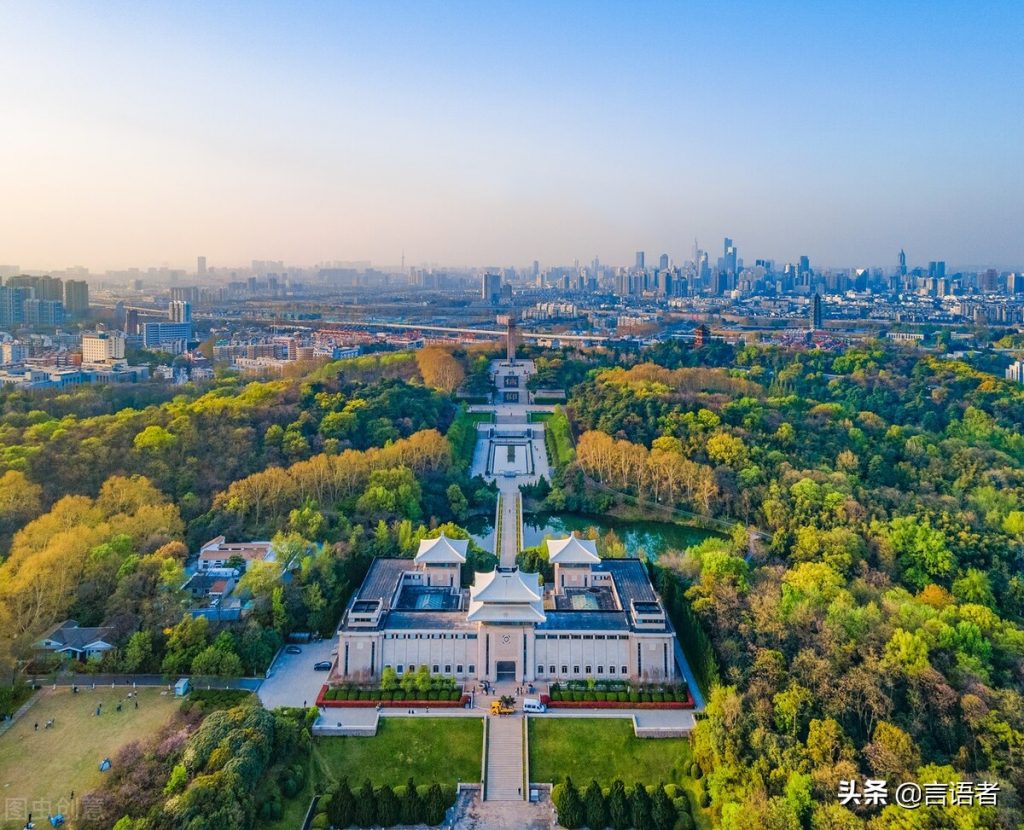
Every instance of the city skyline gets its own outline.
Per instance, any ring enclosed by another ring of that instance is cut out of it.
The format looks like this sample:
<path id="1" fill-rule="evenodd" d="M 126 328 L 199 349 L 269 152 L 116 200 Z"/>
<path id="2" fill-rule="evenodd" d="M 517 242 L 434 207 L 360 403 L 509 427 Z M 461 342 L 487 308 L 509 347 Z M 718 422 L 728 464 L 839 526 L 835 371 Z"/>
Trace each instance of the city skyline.
<path id="1" fill-rule="evenodd" d="M 95 271 L 163 263 L 192 270 L 200 254 L 213 266 L 263 258 L 305 265 L 334 259 L 458 266 L 601 261 L 629 266 L 638 250 L 686 261 L 694 236 L 713 253 L 728 234 L 744 257 L 794 261 L 802 254 L 825 267 L 892 267 L 902 247 L 915 265 L 943 259 L 951 266 L 1014 268 L 1024 262 L 1024 170 L 1015 147 L 1024 119 L 1017 97 L 1024 73 L 1014 56 L 1024 33 L 1024 10 L 1010 2 L 896 9 L 880 4 L 785 4 L 768 12 L 749 8 L 651 3 L 628 7 L 571 5 L 481 9 L 464 3 L 431 10 L 416 5 L 280 8 L 271 5 L 77 8 L 11 3 L 0 39 L 1 105 L 11 120 L 0 136 L 0 155 L 9 160 L 0 212 L 0 259 L 33 270 L 83 265 Z"/>

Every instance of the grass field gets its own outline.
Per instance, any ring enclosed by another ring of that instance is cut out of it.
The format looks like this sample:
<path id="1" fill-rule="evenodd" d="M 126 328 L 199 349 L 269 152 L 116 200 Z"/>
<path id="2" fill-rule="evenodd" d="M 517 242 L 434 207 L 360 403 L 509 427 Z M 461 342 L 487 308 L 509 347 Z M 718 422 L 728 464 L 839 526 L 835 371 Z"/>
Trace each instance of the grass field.
<path id="1" fill-rule="evenodd" d="M 69 688 L 40 691 L 41 696 L 20 720 L 0 737 L 0 807 L 11 804 L 7 799 L 27 799 L 28 808 L 44 819 L 46 810 L 67 809 L 67 801 L 72 791 L 78 796 L 99 784 L 103 776 L 97 767 L 105 757 L 113 758 L 121 747 L 133 740 L 144 738 L 166 724 L 181 701 L 159 689 L 139 689 L 139 709 L 124 700 L 128 689 L 103 687 L 92 691 L 85 689 L 75 696 Z M 0 808 L 0 827 L 5 827 L 4 818 L 13 817 Z M 101 701 L 103 714 L 97 718 L 94 711 Z M 56 722 L 54 728 L 46 729 L 45 723 L 52 718 Z M 126 702 L 122 712 L 115 712 L 118 702 Z"/>
<path id="2" fill-rule="evenodd" d="M 542 423 L 548 421 L 554 413 L 546 412 L 528 411 L 528 422 L 533 423 Z"/>
<path id="3" fill-rule="evenodd" d="M 376 787 L 385 783 L 393 785 L 404 784 L 411 775 L 417 784 L 475 782 L 480 781 L 482 742 L 482 719 L 460 718 L 381 718 L 376 737 L 334 737 L 320 738 L 315 741 L 314 753 L 327 778 L 335 782 L 347 776 L 354 790 L 368 777 Z"/>
<path id="4" fill-rule="evenodd" d="M 471 412 L 467 414 L 473 423 L 494 423 L 494 412 Z"/>
<path id="5" fill-rule="evenodd" d="M 707 812 L 695 808 L 702 784 L 689 776 L 688 772 L 692 757 L 689 741 L 682 738 L 648 739 L 635 738 L 631 724 L 627 719 L 611 718 L 529 718 L 530 781 L 558 783 L 568 774 L 581 789 L 594 779 L 607 788 L 619 777 L 628 787 L 639 781 L 645 784 L 676 783 L 688 791 L 695 821 L 700 830 L 712 827 Z"/>

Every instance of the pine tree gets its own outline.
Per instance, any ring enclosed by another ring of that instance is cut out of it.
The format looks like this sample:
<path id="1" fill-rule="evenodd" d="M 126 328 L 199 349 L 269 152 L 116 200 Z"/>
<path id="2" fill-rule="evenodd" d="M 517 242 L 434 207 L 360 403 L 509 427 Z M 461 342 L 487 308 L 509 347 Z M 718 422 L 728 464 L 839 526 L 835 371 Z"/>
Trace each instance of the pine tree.
<path id="1" fill-rule="evenodd" d="M 400 810 L 401 823 L 409 825 L 420 823 L 423 819 L 423 805 L 417 791 L 413 778 L 411 776 L 407 782 L 405 794 L 401 801 Z"/>
<path id="2" fill-rule="evenodd" d="M 657 787 L 653 796 L 651 813 L 654 826 L 660 830 L 672 830 L 675 822 L 676 814 L 675 808 L 665 791 L 665 785 L 662 781 Z"/>
<path id="3" fill-rule="evenodd" d="M 583 825 L 584 817 L 583 805 L 575 785 L 570 778 L 566 777 L 559 802 L 555 804 L 558 814 L 558 820 L 561 825 L 569 830 L 575 830 Z"/>
<path id="4" fill-rule="evenodd" d="M 443 792 L 442 788 L 439 784 L 433 783 L 428 791 L 425 801 L 425 820 L 427 824 L 433 826 L 440 825 L 444 820 L 445 814 L 449 806 Z"/>
<path id="5" fill-rule="evenodd" d="M 592 780 L 586 789 L 583 797 L 585 822 L 589 830 L 602 830 L 608 823 L 606 802 L 601 788 L 596 780 Z"/>
<path id="6" fill-rule="evenodd" d="M 369 779 L 366 779 L 360 789 L 356 800 L 355 811 L 355 822 L 358 826 L 366 828 L 371 827 L 376 823 L 377 815 L 376 795 Z"/>
<path id="7" fill-rule="evenodd" d="M 355 815 L 355 799 L 349 785 L 346 777 L 339 784 L 331 796 L 327 806 L 327 812 L 331 825 L 340 828 L 347 828 L 353 823 Z"/>
<path id="8" fill-rule="evenodd" d="M 400 817 L 400 804 L 391 786 L 386 784 L 376 791 L 377 805 L 377 822 L 383 827 L 392 827 L 399 823 Z"/>
<path id="9" fill-rule="evenodd" d="M 645 787 L 642 783 L 637 782 L 632 790 L 630 799 L 631 805 L 632 826 L 638 830 L 647 830 L 652 827 L 651 808 L 651 801 Z"/>
<path id="10" fill-rule="evenodd" d="M 626 792 L 624 782 L 620 779 L 616 779 L 612 785 L 608 800 L 609 823 L 613 830 L 627 830 L 631 823 L 631 817 L 630 802 Z"/>

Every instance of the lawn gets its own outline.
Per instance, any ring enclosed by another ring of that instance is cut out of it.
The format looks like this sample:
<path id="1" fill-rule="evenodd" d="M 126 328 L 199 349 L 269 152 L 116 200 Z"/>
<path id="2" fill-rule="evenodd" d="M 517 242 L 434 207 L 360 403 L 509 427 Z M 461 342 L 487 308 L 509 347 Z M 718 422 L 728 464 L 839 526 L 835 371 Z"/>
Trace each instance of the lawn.
<path id="1" fill-rule="evenodd" d="M 548 412 L 528 411 L 528 421 L 531 423 L 542 423 L 547 421 L 553 417 L 553 413 Z"/>
<path id="2" fill-rule="evenodd" d="M 469 419 L 474 423 L 494 423 L 494 412 L 469 412 L 468 415 Z"/>
<path id="3" fill-rule="evenodd" d="M 97 767 L 105 757 L 113 758 L 123 745 L 153 733 L 166 724 L 181 702 L 161 689 L 139 689 L 139 709 L 126 699 L 127 688 L 102 687 L 95 690 L 84 689 L 74 696 L 69 688 L 39 691 L 40 698 L 0 739 L 0 793 L 8 806 L 11 799 L 26 799 L 30 809 L 39 814 L 66 808 L 71 791 L 78 795 L 99 785 L 103 775 Z M 101 701 L 103 714 L 97 718 L 94 711 Z M 52 718 L 56 722 L 54 728 L 46 729 L 45 723 Z M 116 712 L 118 702 L 125 703 L 123 711 Z M 0 828 L 4 818 L 13 817 L 0 812 Z"/>
<path id="4" fill-rule="evenodd" d="M 483 720 L 476 718 L 453 717 L 449 718 L 381 718 L 377 735 L 373 737 L 327 737 L 315 739 L 314 753 L 329 780 L 338 781 L 346 777 L 355 790 L 368 777 L 375 786 L 404 784 L 411 775 L 418 784 L 470 782 L 480 782 Z"/>
<path id="5" fill-rule="evenodd" d="M 645 784 L 676 783 L 688 791 L 696 825 L 702 829 L 711 827 L 709 815 L 695 806 L 702 784 L 692 779 L 688 773 L 692 758 L 689 740 L 682 738 L 643 739 L 635 737 L 630 720 L 617 718 L 529 718 L 530 781 L 558 783 L 567 775 L 582 789 L 594 778 L 605 788 L 620 778 L 628 787 L 639 781 Z"/>

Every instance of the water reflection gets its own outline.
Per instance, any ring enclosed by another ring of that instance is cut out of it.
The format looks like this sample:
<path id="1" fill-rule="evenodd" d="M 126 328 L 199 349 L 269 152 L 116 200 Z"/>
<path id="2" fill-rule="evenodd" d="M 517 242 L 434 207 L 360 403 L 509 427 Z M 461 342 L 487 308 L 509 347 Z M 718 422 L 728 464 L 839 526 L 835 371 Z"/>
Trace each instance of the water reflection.
<path id="1" fill-rule="evenodd" d="M 541 514 L 527 514 L 524 518 L 524 547 L 532 547 L 540 544 L 545 536 L 563 537 L 574 531 L 584 534 L 589 528 L 596 528 L 600 535 L 613 529 L 631 555 L 636 554 L 641 548 L 654 558 L 666 550 L 682 550 L 716 534 L 704 529 L 654 521 L 626 521 L 614 520 L 607 517 L 567 513 L 557 514 Z M 464 523 L 475 542 L 486 550 L 494 551 L 494 521 L 486 517 L 476 516 Z"/>

